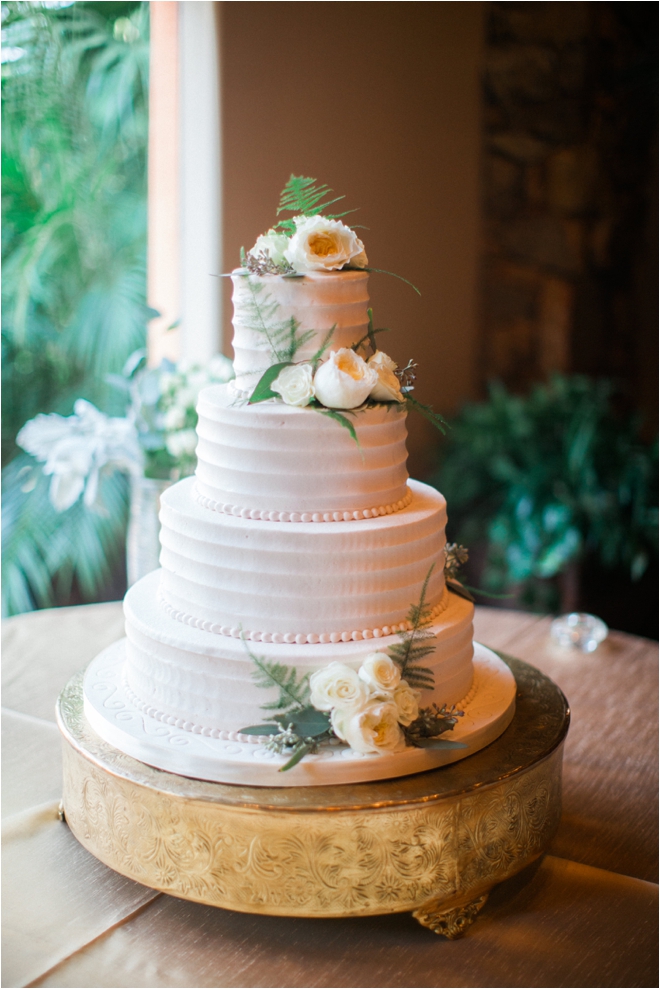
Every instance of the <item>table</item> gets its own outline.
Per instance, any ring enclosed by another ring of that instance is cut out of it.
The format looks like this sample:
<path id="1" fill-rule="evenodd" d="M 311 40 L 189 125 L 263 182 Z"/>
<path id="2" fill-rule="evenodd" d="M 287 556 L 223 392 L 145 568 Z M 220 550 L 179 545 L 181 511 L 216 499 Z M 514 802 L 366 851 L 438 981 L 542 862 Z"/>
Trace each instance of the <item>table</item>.
<path id="1" fill-rule="evenodd" d="M 463 940 L 448 942 L 419 927 L 409 914 L 344 920 L 298 920 L 231 913 L 162 895 L 113 873 L 82 849 L 56 815 L 61 791 L 60 741 L 54 718 L 55 698 L 70 676 L 124 632 L 120 604 L 112 603 L 38 612 L 9 619 L 3 626 L 3 757 L 4 921 L 3 986 L 130 987 L 423 987 L 650 986 L 656 984 L 657 863 L 657 643 L 614 631 L 592 655 L 566 651 L 550 643 L 548 617 L 478 607 L 475 621 L 476 637 L 487 645 L 515 655 L 539 667 L 559 684 L 571 702 L 573 719 L 565 750 L 564 813 L 549 855 L 493 892 L 479 919 Z"/>

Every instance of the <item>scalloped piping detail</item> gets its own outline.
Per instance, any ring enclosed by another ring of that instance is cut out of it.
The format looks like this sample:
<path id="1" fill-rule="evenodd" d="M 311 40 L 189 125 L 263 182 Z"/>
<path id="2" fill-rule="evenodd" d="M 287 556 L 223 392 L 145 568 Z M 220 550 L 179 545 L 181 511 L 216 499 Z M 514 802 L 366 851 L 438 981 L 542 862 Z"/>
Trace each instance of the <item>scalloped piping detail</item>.
<path id="1" fill-rule="evenodd" d="M 318 634 L 266 632 L 251 631 L 238 626 L 222 625 L 198 618 L 175 609 L 160 596 L 160 603 L 169 617 L 195 628 L 213 633 L 251 641 L 281 644 L 322 644 L 376 639 L 393 634 L 410 630 L 412 624 L 407 620 L 380 628 Z M 449 601 L 449 592 L 445 586 L 441 599 L 429 614 L 432 621 L 447 608 Z"/>
<path id="2" fill-rule="evenodd" d="M 309 512 L 297 513 L 245 508 L 227 503 L 217 501 L 201 494 L 195 485 L 193 493 L 194 498 L 201 506 L 224 514 L 247 519 L 260 521 L 304 523 L 313 522 L 340 522 L 355 521 L 393 514 L 407 507 L 413 499 L 413 492 L 407 487 L 405 496 L 395 503 L 383 506 L 353 511 L 317 512 L 313 513 Z"/>
<path id="3" fill-rule="evenodd" d="M 255 744 L 266 744 L 272 736 L 261 736 L 245 735 L 237 731 L 230 731 L 198 725 L 194 722 L 184 718 L 179 718 L 161 711 L 148 703 L 141 701 L 129 685 L 124 674 L 123 679 L 123 687 L 129 699 L 140 712 L 160 722 L 190 733 L 221 740 Z M 464 710 L 476 696 L 478 685 L 474 676 L 470 690 L 461 701 L 453 705 L 455 709 Z M 334 741 L 330 744 L 340 744 L 339 740 Z"/>

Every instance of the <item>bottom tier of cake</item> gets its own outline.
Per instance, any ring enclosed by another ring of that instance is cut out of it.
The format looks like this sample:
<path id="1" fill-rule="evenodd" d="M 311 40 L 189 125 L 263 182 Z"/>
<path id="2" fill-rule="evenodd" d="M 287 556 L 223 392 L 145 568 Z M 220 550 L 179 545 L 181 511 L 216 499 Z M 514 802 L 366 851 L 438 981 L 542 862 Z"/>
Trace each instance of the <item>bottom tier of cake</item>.
<path id="1" fill-rule="evenodd" d="M 399 752 L 360 755 L 341 743 L 323 745 L 317 754 L 309 755 L 286 773 L 279 772 L 287 758 L 268 750 L 262 741 L 235 732 L 177 727 L 154 717 L 137 700 L 126 680 L 127 642 L 126 638 L 104 650 L 89 666 L 84 679 L 84 708 L 87 719 L 94 731 L 109 744 L 144 763 L 179 775 L 212 781 L 257 786 L 312 786 L 364 782 L 408 775 L 458 761 L 489 745 L 507 728 L 515 712 L 516 684 L 511 671 L 493 652 L 476 643 L 474 648 L 473 683 L 463 708 L 464 714 L 439 748 L 430 749 L 408 748 Z"/>
<path id="2" fill-rule="evenodd" d="M 263 706 L 277 698 L 277 692 L 256 686 L 254 657 L 296 668 L 299 676 L 312 673 L 336 660 L 357 669 L 368 653 L 386 650 L 399 641 L 397 634 L 370 640 L 318 644 L 254 643 L 204 630 L 177 620 L 160 600 L 160 571 L 155 571 L 132 587 L 125 598 L 127 653 L 125 681 L 137 707 L 153 718 L 190 731 L 235 730 L 264 721 Z M 446 590 L 442 610 L 430 629 L 435 637 L 433 652 L 423 663 L 434 672 L 435 690 L 423 692 L 422 704 L 452 705 L 461 703 L 469 694 L 472 684 L 473 604 Z"/>

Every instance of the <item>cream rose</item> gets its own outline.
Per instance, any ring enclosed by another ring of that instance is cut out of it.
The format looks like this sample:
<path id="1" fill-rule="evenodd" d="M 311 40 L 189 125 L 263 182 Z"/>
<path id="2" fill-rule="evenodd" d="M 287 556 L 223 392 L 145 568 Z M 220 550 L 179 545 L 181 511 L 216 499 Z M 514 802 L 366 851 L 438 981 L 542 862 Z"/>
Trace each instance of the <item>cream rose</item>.
<path id="1" fill-rule="evenodd" d="M 350 712 L 361 706 L 366 700 L 368 692 L 364 684 L 360 679 L 356 671 L 344 664 L 337 662 L 332 662 L 327 666 L 315 672 L 310 678 L 310 701 L 313 707 L 321 711 L 328 711 L 337 708 Z"/>
<path id="2" fill-rule="evenodd" d="M 407 726 L 417 719 L 419 712 L 419 692 L 411 688 L 405 680 L 402 680 L 394 690 L 393 698 L 398 710 L 398 719 L 400 724 Z"/>
<path id="3" fill-rule="evenodd" d="M 389 751 L 396 752 L 405 748 L 405 739 L 398 722 L 399 714 L 397 705 L 391 701 L 378 701 L 367 705 L 353 713 L 337 709 L 333 710 L 331 717 L 332 727 L 338 737 L 348 743 L 353 750 L 364 754 Z"/>
<path id="4" fill-rule="evenodd" d="M 317 270 L 322 271 L 338 270 L 357 259 L 360 267 L 366 267 L 367 260 L 363 245 L 353 230 L 338 220 L 328 219 L 318 215 L 310 217 L 299 216 L 294 218 L 296 229 L 284 252 L 284 257 L 297 272 Z"/>
<path id="5" fill-rule="evenodd" d="M 314 387 L 316 396 L 322 404 L 329 408 L 340 409 L 351 409 L 360 406 L 367 398 L 378 380 L 378 373 L 375 368 L 370 368 L 362 358 L 349 348 L 342 348 L 337 351 L 331 351 L 328 359 L 318 369 L 314 377 Z"/>
<path id="6" fill-rule="evenodd" d="M 282 399 L 287 405 L 299 407 L 307 406 L 315 394 L 313 380 L 313 369 L 311 364 L 298 364 L 283 368 L 271 386 L 271 390 L 281 395 Z"/>
<path id="7" fill-rule="evenodd" d="M 272 228 L 265 233 L 259 236 L 254 246 L 250 249 L 249 254 L 254 257 L 264 254 L 272 260 L 277 265 L 282 265 L 285 260 L 285 252 L 289 243 L 289 238 L 285 235 L 277 232 Z"/>
<path id="8" fill-rule="evenodd" d="M 394 372 L 398 366 L 389 356 L 377 350 L 369 359 L 368 366 L 377 371 L 378 379 L 369 397 L 378 402 L 403 402 L 400 382 Z"/>
<path id="9" fill-rule="evenodd" d="M 388 655 L 384 653 L 375 652 L 368 655 L 364 660 L 359 670 L 359 676 L 371 690 L 393 692 L 401 680 L 400 669 Z"/>

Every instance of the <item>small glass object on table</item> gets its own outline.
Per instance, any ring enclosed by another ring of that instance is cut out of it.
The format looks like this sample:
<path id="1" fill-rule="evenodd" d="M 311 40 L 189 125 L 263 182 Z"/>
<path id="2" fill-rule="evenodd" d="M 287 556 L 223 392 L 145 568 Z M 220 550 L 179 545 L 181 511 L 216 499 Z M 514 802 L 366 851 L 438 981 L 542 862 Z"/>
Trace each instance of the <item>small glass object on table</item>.
<path id="1" fill-rule="evenodd" d="M 561 615 L 551 623 L 551 637 L 560 645 L 566 647 L 574 647 L 584 652 L 593 652 L 608 635 L 608 627 L 600 618 L 587 613 L 573 613 Z"/>

